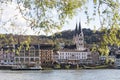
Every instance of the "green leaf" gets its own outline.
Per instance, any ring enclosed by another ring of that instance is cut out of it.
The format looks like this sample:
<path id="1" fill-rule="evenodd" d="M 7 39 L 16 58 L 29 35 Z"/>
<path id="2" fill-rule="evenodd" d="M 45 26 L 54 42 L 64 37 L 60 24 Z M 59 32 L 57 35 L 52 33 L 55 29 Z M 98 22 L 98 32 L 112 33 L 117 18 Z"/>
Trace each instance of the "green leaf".
<path id="1" fill-rule="evenodd" d="M 97 0 L 93 0 L 94 4 L 98 3 L 97 2 Z"/>

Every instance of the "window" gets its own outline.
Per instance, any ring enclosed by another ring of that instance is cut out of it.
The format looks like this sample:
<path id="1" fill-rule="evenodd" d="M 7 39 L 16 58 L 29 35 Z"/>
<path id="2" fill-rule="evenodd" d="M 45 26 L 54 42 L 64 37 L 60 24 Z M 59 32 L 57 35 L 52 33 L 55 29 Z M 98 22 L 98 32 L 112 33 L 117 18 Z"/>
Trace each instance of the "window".
<path id="1" fill-rule="evenodd" d="M 39 56 L 39 50 L 36 50 L 35 52 L 35 56 Z"/>
<path id="2" fill-rule="evenodd" d="M 32 58 L 29 60 L 33 62 L 34 60 L 34 58 Z"/>
<path id="3" fill-rule="evenodd" d="M 16 62 L 20 61 L 19 60 L 19 58 L 16 58 Z"/>
<path id="4" fill-rule="evenodd" d="M 78 35 L 81 36 L 82 36 L 82 34 Z"/>
<path id="5" fill-rule="evenodd" d="M 35 62 L 38 62 L 39 60 L 39 58 L 35 58 Z"/>
<path id="6" fill-rule="evenodd" d="M 82 45 L 82 43 L 79 43 L 79 45 Z"/>
<path id="7" fill-rule="evenodd" d="M 25 52 L 25 56 L 29 56 L 29 51 L 27 49 Z"/>
<path id="8" fill-rule="evenodd" d="M 25 48 L 23 46 L 20 51 L 20 56 L 24 56 L 25 52 Z"/>
<path id="9" fill-rule="evenodd" d="M 20 51 L 20 56 L 24 56 L 24 51 Z"/>
<path id="10" fill-rule="evenodd" d="M 79 40 L 83 40 L 81 37 Z"/>
<path id="11" fill-rule="evenodd" d="M 24 62 L 24 58 L 20 58 L 20 61 L 23 62 Z"/>
<path id="12" fill-rule="evenodd" d="M 4 60 L 4 62 L 7 62 L 7 60 Z"/>
<path id="13" fill-rule="evenodd" d="M 35 52 L 35 48 L 34 47 L 30 47 L 30 56 L 34 56 Z"/>
<path id="14" fill-rule="evenodd" d="M 25 62 L 29 62 L 29 58 L 25 58 Z"/>

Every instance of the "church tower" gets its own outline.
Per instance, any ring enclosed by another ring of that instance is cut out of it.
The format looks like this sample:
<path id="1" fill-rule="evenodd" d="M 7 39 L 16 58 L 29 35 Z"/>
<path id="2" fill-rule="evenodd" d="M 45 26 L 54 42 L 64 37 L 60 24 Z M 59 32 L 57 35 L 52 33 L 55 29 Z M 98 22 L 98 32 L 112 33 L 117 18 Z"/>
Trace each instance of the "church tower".
<path id="1" fill-rule="evenodd" d="M 73 39 L 76 46 L 76 49 L 80 51 L 81 51 L 85 50 L 84 45 L 84 37 L 83 32 L 81 28 L 81 24 L 80 21 L 78 26 L 76 23 L 75 33 Z"/>

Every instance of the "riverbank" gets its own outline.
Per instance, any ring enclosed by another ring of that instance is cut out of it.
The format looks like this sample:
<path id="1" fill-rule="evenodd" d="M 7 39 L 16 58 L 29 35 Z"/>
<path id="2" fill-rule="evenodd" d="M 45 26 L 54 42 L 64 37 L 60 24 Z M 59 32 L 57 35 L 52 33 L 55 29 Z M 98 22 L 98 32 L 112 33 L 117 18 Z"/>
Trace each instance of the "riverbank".
<path id="1" fill-rule="evenodd" d="M 112 65 L 104 65 L 90 66 L 85 66 L 87 65 L 80 66 L 76 66 L 72 67 L 74 66 L 70 67 L 69 65 L 65 66 L 59 67 L 61 66 L 57 67 L 59 66 L 53 68 L 49 68 L 45 67 L 45 69 L 43 66 L 43 70 L 76 70 L 89 69 L 117 69 Z"/>
<path id="2" fill-rule="evenodd" d="M 83 69 L 115 69 L 115 67 L 110 65 L 101 65 L 97 66 L 84 66 Z"/>
<path id="3" fill-rule="evenodd" d="M 10 65 L 0 65 L 0 70 L 11 70 L 12 68 L 12 66 Z"/>
<path id="4" fill-rule="evenodd" d="M 83 65 L 83 66 L 78 66 L 78 65 L 70 66 L 70 65 L 64 65 L 64 66 L 62 65 L 62 66 L 58 66 L 58 65 L 53 67 L 42 67 L 42 69 L 39 69 L 39 70 L 81 70 L 81 69 L 117 69 L 113 65 L 97 65 L 97 66 L 86 66 L 86 65 Z M 0 66 L 0 70 L 12 70 L 12 66 L 6 66 L 6 65 L 4 66 L 4 65 Z M 26 70 L 30 70 L 30 69 L 26 69 Z M 22 70 L 21 68 L 20 70 Z M 31 70 L 33 70 L 31 69 Z"/>

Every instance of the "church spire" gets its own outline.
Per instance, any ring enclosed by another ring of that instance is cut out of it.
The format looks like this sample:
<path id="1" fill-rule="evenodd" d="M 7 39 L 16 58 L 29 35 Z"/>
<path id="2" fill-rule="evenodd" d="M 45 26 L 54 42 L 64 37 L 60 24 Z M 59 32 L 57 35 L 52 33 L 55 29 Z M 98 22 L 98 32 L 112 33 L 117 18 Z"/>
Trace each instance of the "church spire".
<path id="1" fill-rule="evenodd" d="M 76 22 L 75 34 L 75 36 L 78 32 L 77 28 L 78 30 L 77 25 L 77 24 Z"/>
<path id="2" fill-rule="evenodd" d="M 75 35 L 73 39 L 74 39 L 74 42 L 76 46 L 76 49 L 81 51 L 85 50 L 84 45 L 84 37 L 81 26 L 81 22 L 80 21 L 78 26 L 76 23 L 75 34 Z"/>
<path id="3" fill-rule="evenodd" d="M 79 35 L 81 32 L 81 22 L 79 22 Z"/>

